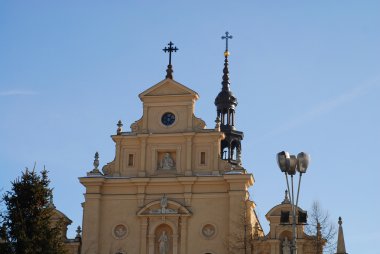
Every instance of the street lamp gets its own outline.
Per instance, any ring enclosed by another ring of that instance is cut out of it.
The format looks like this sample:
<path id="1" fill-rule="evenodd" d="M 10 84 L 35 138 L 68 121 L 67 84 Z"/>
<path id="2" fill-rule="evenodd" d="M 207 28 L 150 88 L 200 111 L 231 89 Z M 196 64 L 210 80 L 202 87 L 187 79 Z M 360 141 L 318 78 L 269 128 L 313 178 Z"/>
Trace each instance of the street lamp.
<path id="1" fill-rule="evenodd" d="M 310 156 L 303 152 L 299 153 L 296 158 L 296 155 L 291 155 L 287 152 L 283 151 L 277 154 L 277 162 L 280 169 L 285 175 L 287 185 L 288 193 L 290 193 L 290 199 L 292 214 L 292 231 L 293 236 L 292 243 L 292 254 L 297 254 L 296 235 L 296 210 L 298 207 L 298 201 L 301 182 L 302 174 L 306 172 L 308 165 L 310 161 Z M 297 171 L 300 173 L 297 194 L 296 198 L 296 202 L 294 202 L 294 186 L 293 177 Z M 290 190 L 288 178 L 289 174 L 291 178 L 291 193 Z"/>

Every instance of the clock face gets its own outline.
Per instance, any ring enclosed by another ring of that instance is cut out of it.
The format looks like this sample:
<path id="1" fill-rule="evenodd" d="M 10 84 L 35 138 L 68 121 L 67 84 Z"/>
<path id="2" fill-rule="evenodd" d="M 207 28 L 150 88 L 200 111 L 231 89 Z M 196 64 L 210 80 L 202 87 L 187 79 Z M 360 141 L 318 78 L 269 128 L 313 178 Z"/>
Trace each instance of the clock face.
<path id="1" fill-rule="evenodd" d="M 175 116 L 174 114 L 170 112 L 166 112 L 161 118 L 161 122 L 166 126 L 168 126 L 172 125 L 175 121 Z"/>

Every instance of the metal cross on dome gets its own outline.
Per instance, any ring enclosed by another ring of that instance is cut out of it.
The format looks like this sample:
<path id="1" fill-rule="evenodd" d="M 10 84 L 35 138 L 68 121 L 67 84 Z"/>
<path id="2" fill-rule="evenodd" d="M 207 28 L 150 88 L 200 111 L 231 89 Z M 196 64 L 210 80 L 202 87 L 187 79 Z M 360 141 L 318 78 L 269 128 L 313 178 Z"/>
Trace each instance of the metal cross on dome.
<path id="1" fill-rule="evenodd" d="M 227 30 L 225 33 L 225 36 L 222 36 L 221 39 L 226 40 L 226 48 L 225 52 L 228 52 L 228 39 L 232 39 L 233 37 Z"/>
<path id="2" fill-rule="evenodd" d="M 169 52 L 169 65 L 171 65 L 171 58 L 172 52 L 175 52 L 179 49 L 176 47 L 173 48 L 174 45 L 171 41 L 168 43 L 169 47 L 166 47 L 162 50 L 166 53 L 167 52 Z"/>

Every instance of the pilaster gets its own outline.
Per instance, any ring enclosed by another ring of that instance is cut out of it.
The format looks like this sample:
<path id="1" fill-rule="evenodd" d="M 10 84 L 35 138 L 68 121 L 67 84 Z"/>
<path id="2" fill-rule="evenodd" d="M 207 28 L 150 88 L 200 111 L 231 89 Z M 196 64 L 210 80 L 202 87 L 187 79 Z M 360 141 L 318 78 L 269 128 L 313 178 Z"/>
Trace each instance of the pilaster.
<path id="1" fill-rule="evenodd" d="M 195 133 L 190 133 L 185 135 L 186 141 L 186 164 L 185 175 L 187 176 L 191 176 L 192 174 L 192 163 L 193 159 L 192 152 L 192 139 Z"/>
<path id="2" fill-rule="evenodd" d="M 148 135 L 146 134 L 144 135 L 139 135 L 140 141 L 140 167 L 138 171 L 138 176 L 141 177 L 145 177 L 146 175 L 146 153 L 147 139 Z"/>
<path id="3" fill-rule="evenodd" d="M 180 235 L 180 241 L 181 245 L 180 252 L 182 254 L 186 254 L 187 252 L 187 217 L 182 217 L 180 223 L 181 232 Z"/>
<path id="4" fill-rule="evenodd" d="M 145 254 L 147 253 L 147 232 L 148 222 L 148 218 L 144 217 L 141 218 L 140 231 L 140 252 L 138 253 Z"/>
<path id="5" fill-rule="evenodd" d="M 99 248 L 99 241 L 100 219 L 100 204 L 101 194 L 86 194 L 85 197 L 84 213 L 83 218 L 83 222 L 82 243 L 83 241 L 82 249 L 82 253 L 91 253 L 98 254 Z"/>

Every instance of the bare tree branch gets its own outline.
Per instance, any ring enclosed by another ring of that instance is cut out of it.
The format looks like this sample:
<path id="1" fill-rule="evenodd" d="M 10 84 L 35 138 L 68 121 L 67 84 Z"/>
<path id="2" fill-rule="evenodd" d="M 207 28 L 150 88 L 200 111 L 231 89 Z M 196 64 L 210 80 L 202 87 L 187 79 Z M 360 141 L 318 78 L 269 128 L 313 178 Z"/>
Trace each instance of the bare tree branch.
<path id="1" fill-rule="evenodd" d="M 330 219 L 328 211 L 323 210 L 319 202 L 315 200 L 312 205 L 311 210 L 308 217 L 308 224 L 305 229 L 305 232 L 309 235 L 314 235 L 316 236 L 318 232 L 317 228 L 319 222 L 321 229 L 321 234 L 323 241 L 324 239 L 325 244 L 321 241 L 316 238 L 314 244 L 317 251 L 323 249 L 323 253 L 334 253 L 336 246 L 336 237 L 337 231 L 334 223 Z"/>

